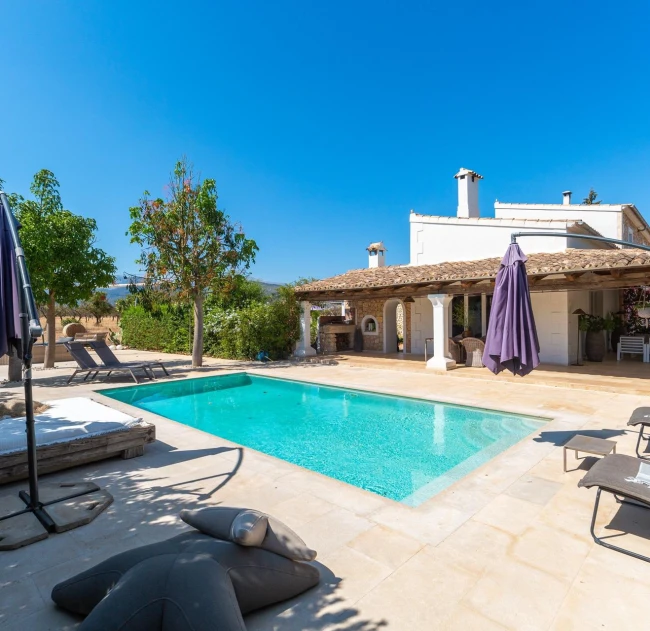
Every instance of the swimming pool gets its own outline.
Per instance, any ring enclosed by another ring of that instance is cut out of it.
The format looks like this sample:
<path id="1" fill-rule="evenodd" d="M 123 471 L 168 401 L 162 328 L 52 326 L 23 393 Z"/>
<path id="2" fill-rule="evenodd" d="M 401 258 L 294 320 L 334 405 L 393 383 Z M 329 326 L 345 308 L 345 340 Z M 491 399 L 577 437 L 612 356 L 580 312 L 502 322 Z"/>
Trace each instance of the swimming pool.
<path id="1" fill-rule="evenodd" d="M 541 419 L 396 396 L 384 395 L 243 373 L 229 375 L 101 390 L 101 394 L 331 477 L 411 506 L 418 505 L 545 424 Z"/>

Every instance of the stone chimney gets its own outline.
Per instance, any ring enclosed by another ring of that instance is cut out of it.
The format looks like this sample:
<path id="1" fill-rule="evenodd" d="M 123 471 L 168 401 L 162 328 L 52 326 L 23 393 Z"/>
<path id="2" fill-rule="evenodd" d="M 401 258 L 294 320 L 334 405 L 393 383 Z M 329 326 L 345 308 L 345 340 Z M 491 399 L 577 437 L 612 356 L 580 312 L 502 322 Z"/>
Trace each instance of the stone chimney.
<path id="1" fill-rule="evenodd" d="M 478 190 L 479 180 L 484 177 L 475 172 L 462 167 L 454 177 L 458 180 L 458 197 L 457 216 L 461 218 L 476 218 L 480 217 L 478 194 Z"/>
<path id="2" fill-rule="evenodd" d="M 561 194 L 563 195 L 563 205 L 569 205 L 571 204 L 571 200 L 572 192 L 570 191 L 565 191 Z"/>
<path id="3" fill-rule="evenodd" d="M 371 243 L 367 248 L 369 259 L 369 263 L 368 267 L 373 268 L 384 267 L 386 264 L 386 259 L 385 252 L 387 251 L 382 241 Z"/>

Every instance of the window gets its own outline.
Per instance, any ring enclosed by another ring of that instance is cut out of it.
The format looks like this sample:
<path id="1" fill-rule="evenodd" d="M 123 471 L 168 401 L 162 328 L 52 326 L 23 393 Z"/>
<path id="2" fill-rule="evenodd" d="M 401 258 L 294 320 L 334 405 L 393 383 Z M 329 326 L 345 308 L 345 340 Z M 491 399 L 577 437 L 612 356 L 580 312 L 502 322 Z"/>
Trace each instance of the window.
<path id="1" fill-rule="evenodd" d="M 378 335 L 378 327 L 376 319 L 372 316 L 365 316 L 362 321 L 361 329 L 364 335 Z"/>
<path id="2" fill-rule="evenodd" d="M 630 242 L 634 242 L 634 232 L 633 228 L 629 227 L 628 226 L 627 235 L 627 241 Z"/>

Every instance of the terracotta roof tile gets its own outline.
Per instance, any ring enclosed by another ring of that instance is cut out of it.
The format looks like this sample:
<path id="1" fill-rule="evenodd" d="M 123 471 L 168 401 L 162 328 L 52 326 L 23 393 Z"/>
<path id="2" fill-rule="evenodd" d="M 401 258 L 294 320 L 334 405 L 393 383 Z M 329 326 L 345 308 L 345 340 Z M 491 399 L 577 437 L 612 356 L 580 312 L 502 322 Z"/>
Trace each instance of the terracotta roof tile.
<path id="1" fill-rule="evenodd" d="M 447 262 L 433 265 L 397 266 L 353 270 L 340 275 L 306 284 L 296 289 L 299 294 L 321 291 L 379 288 L 424 283 L 489 280 L 494 279 L 499 269 L 501 258 L 491 258 L 473 261 Z M 604 250 L 600 249 L 570 249 L 559 253 L 541 253 L 528 255 L 527 272 L 529 276 L 604 270 L 615 268 L 650 267 L 650 252 L 631 249 Z"/>

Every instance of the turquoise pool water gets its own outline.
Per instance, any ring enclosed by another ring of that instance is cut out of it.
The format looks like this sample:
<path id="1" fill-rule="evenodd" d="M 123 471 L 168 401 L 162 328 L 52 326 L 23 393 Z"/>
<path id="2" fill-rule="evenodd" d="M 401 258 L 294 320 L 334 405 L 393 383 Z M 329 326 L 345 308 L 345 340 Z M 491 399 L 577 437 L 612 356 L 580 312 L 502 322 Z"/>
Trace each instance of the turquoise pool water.
<path id="1" fill-rule="evenodd" d="M 540 427 L 545 422 L 539 419 L 401 397 L 382 395 L 241 373 L 231 375 L 102 390 L 101 394 L 207 432 L 411 506 L 416 506 Z"/>

